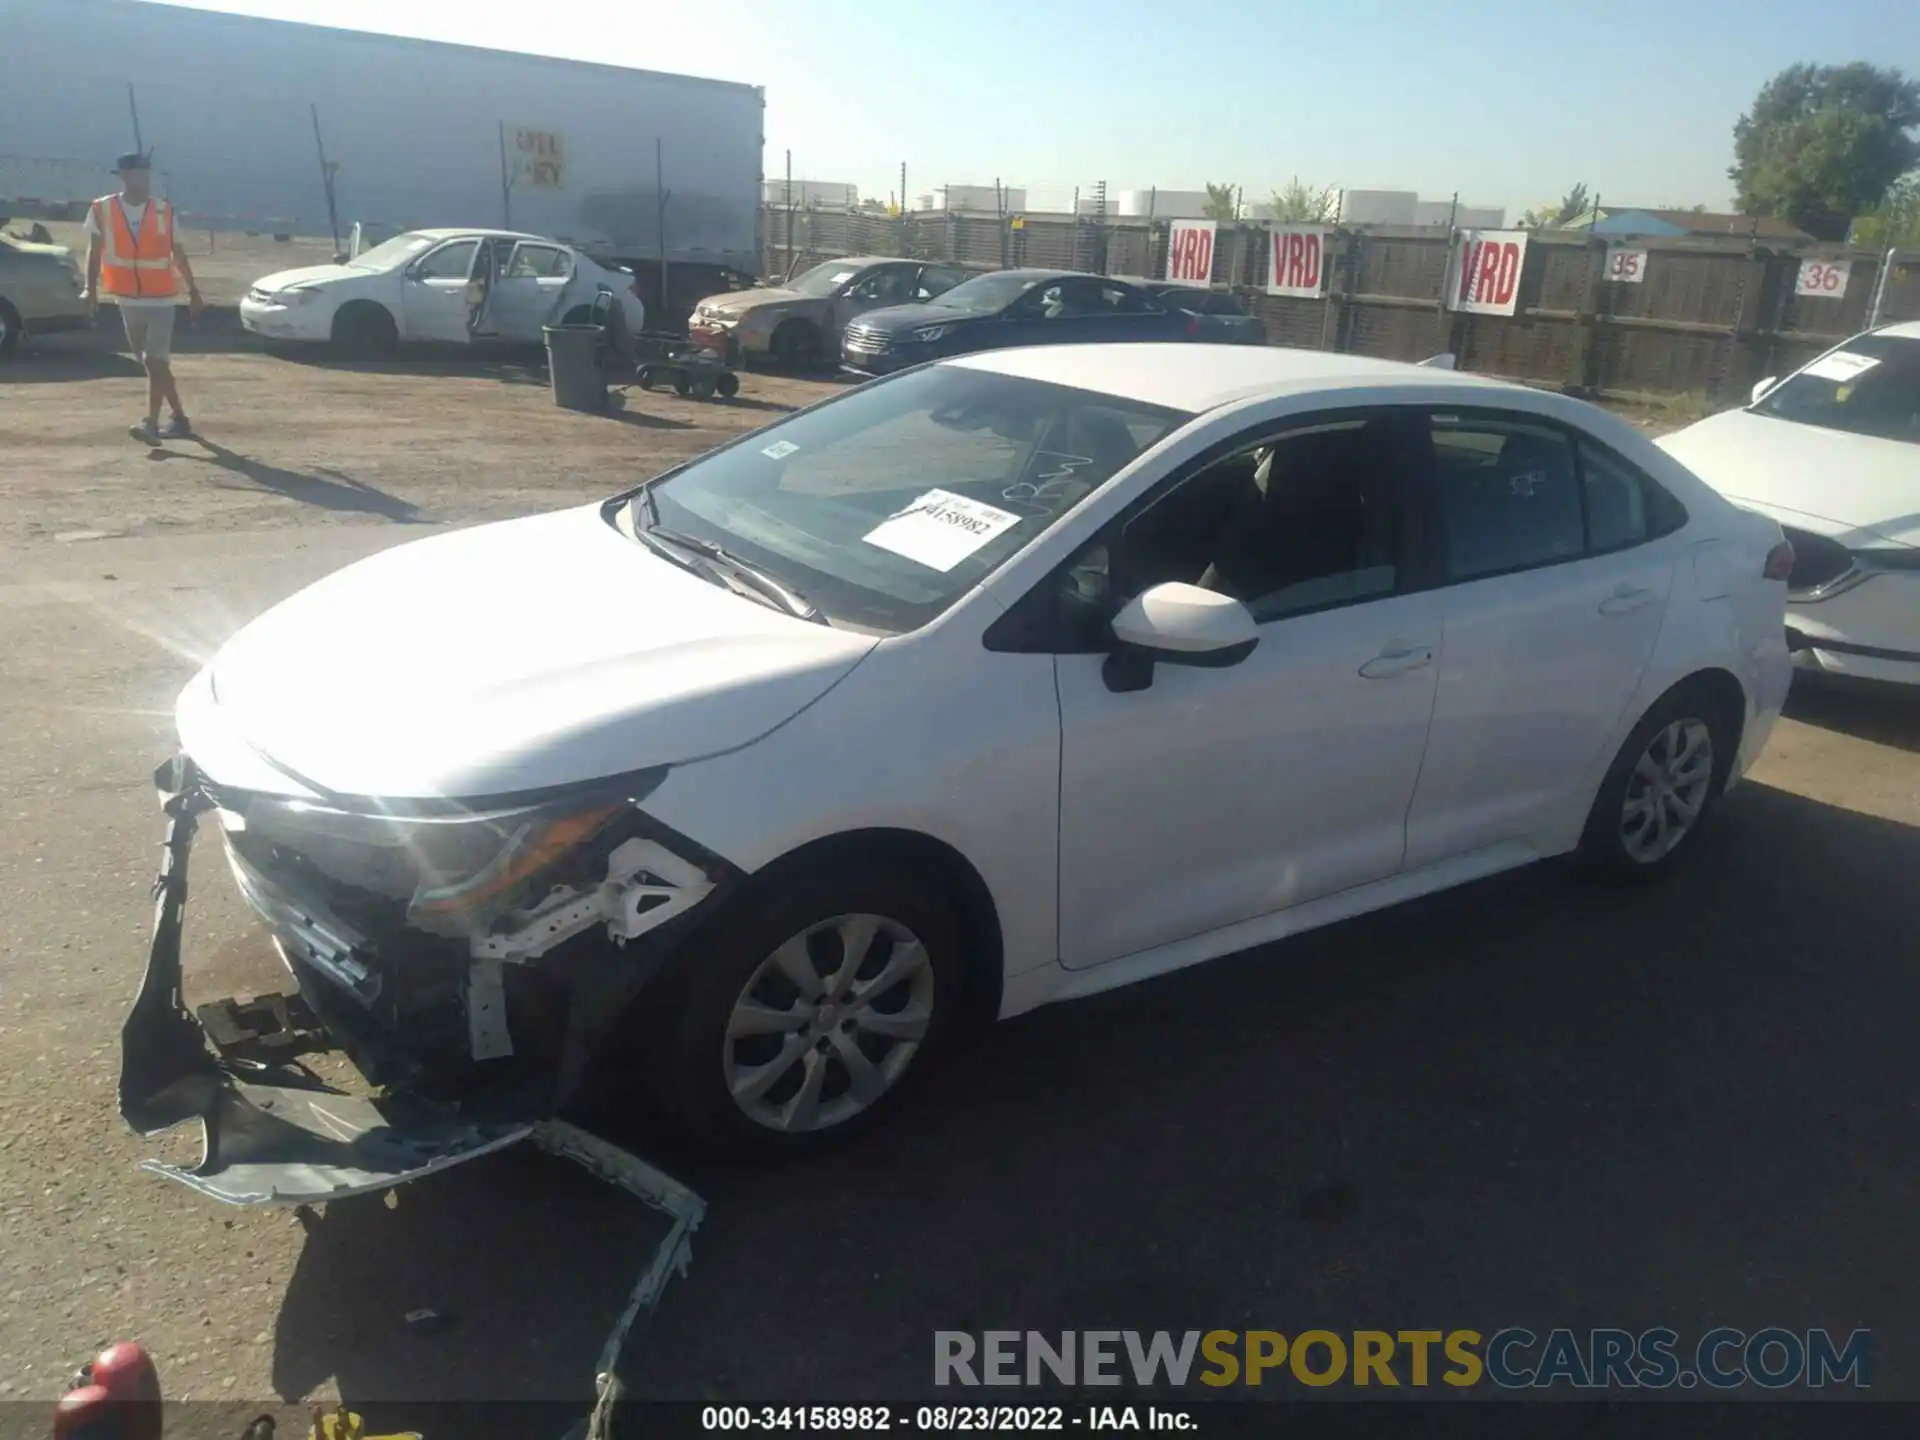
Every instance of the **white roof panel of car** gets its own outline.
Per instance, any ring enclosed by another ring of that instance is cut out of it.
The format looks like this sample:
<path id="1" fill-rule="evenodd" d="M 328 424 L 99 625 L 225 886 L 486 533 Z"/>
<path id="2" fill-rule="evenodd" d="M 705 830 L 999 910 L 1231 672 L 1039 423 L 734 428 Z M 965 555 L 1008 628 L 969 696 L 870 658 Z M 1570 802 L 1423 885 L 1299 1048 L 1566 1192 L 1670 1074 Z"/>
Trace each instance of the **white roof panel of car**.
<path id="1" fill-rule="evenodd" d="M 997 350 L 956 357 L 945 363 L 1059 384 L 1193 413 L 1204 411 L 1256 395 L 1293 390 L 1377 388 L 1408 383 L 1453 385 L 1509 391 L 1525 388 L 1460 372 L 1347 354 L 1293 348 L 1167 343 L 1068 345 Z"/>
<path id="2" fill-rule="evenodd" d="M 1903 339 L 1920 339 L 1920 319 L 1890 324 L 1880 327 L 1872 333 Z"/>

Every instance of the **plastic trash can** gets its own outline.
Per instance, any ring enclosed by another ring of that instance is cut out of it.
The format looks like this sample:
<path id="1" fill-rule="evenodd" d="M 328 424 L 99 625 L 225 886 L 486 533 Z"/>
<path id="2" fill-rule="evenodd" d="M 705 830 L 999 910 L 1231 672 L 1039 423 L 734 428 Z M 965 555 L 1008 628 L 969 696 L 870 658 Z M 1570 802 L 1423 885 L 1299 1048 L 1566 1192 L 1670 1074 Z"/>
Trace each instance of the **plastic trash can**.
<path id="1" fill-rule="evenodd" d="M 608 386 L 599 350 L 605 332 L 601 326 L 574 324 L 543 327 L 553 398 L 557 407 L 602 414 L 608 407 Z"/>

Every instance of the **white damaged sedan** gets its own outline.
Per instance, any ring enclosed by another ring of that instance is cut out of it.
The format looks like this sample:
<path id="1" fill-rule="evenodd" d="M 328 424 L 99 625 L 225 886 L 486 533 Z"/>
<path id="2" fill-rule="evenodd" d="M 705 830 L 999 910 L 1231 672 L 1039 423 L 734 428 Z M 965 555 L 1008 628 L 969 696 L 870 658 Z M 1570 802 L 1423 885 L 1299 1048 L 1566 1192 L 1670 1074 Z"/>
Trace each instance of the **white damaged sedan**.
<path id="1" fill-rule="evenodd" d="M 1763 747 L 1788 688 L 1783 581 L 1792 558 L 1778 524 L 1730 505 L 1625 423 L 1568 398 L 1442 370 L 1264 346 L 1098 345 L 988 352 L 921 367 L 845 392 L 600 504 L 441 535 L 379 553 L 293 596 L 235 634 L 178 700 L 179 753 L 158 775 L 171 825 L 146 978 L 123 1033 L 122 1113 L 143 1133 L 199 1119 L 208 1156 L 176 1177 L 228 1201 L 300 1200 L 375 1188 L 510 1142 L 614 1071 L 635 1073 L 692 1133 L 748 1152 L 803 1150 L 855 1132 L 892 1109 L 956 1035 L 1000 1017 L 1106 990 L 1564 852 L 1632 877 L 1670 868 Z M 188 852 L 199 820 L 218 826 L 235 880 L 281 950 L 293 993 L 184 1009 L 180 942 Z M 362 1102 L 319 1086 L 289 1062 L 309 1046 L 339 1047 L 384 1094 Z"/>
<path id="2" fill-rule="evenodd" d="M 465 344 L 488 341 L 524 345 L 541 344 L 545 325 L 586 319 L 601 291 L 611 292 L 629 334 L 644 329 L 645 309 L 632 273 L 600 264 L 575 248 L 545 237 L 504 231 L 462 229 L 409 230 L 340 263 L 277 272 L 255 281 L 238 307 L 245 329 L 269 341 L 329 344 L 346 355 L 379 358 L 403 343 Z"/>
<path id="3" fill-rule="evenodd" d="M 1860 334 L 1781 381 L 1762 380 L 1748 406 L 1698 422 L 1657 442 L 1722 494 L 1781 523 L 1795 549 L 1787 599 L 1789 635 L 1796 663 L 1804 668 L 1880 681 L 1920 684 L 1920 322 L 1906 322 Z"/>

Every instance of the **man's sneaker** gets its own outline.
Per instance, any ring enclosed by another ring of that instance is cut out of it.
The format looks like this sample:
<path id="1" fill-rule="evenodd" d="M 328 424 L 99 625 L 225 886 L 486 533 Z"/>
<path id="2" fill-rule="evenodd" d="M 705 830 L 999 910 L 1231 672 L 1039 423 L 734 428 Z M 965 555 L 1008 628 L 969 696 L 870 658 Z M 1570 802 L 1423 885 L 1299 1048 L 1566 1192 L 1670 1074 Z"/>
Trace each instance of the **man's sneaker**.
<path id="1" fill-rule="evenodd" d="M 192 438 L 193 432 L 190 420 L 183 414 L 175 414 L 163 433 L 165 438 Z"/>
<path id="2" fill-rule="evenodd" d="M 149 445 L 159 445 L 161 437 L 154 420 L 144 419 L 138 423 L 129 427 L 129 434 L 133 438 Z"/>

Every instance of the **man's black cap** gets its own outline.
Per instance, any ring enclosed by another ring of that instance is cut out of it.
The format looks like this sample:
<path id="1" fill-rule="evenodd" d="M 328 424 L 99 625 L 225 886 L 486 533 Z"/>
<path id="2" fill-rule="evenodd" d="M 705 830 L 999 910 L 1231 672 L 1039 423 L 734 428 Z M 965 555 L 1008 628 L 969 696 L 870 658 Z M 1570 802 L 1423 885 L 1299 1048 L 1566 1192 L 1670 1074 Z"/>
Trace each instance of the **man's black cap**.
<path id="1" fill-rule="evenodd" d="M 116 161 L 115 170 L 119 172 L 150 169 L 150 159 L 145 155 L 136 151 L 121 154 Z"/>

